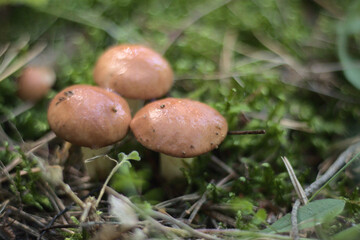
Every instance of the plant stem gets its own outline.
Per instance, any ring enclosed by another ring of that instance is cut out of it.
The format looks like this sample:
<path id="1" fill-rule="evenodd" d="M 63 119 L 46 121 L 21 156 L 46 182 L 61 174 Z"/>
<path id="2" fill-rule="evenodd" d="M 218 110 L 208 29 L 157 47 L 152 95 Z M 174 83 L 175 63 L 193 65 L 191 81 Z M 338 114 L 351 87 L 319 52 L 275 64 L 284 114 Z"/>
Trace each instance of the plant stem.
<path id="1" fill-rule="evenodd" d="M 66 184 L 62 181 L 60 181 L 59 185 L 64 191 L 64 192 L 70 196 L 74 202 L 78 204 L 81 208 L 81 209 L 85 209 L 85 207 L 86 207 L 84 202 L 73 192 L 68 184 Z"/>
<path id="2" fill-rule="evenodd" d="M 127 162 L 127 160 L 123 160 L 115 166 L 110 173 L 107 178 L 100 192 L 95 205 L 95 208 L 97 208 L 101 200 L 103 195 L 105 192 L 106 187 L 112 177 L 124 163 L 125 162 Z"/>

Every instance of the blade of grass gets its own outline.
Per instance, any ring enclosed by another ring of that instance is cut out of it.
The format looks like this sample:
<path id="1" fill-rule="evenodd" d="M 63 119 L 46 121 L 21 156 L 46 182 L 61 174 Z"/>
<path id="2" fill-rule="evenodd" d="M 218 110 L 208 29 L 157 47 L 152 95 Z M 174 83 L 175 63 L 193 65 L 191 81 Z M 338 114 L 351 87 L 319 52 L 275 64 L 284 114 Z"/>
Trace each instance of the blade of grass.
<path id="1" fill-rule="evenodd" d="M 360 154 L 360 152 L 359 152 L 347 163 L 335 174 L 318 190 L 310 197 L 309 201 L 310 201 L 316 197 L 321 191 L 322 190 L 330 183 L 342 172 L 353 162 L 359 158 Z"/>
<path id="2" fill-rule="evenodd" d="M 46 43 L 40 43 L 35 46 L 28 52 L 17 60 L 17 61 L 12 64 L 7 68 L 0 74 L 0 82 L 11 75 L 37 56 L 45 49 L 46 45 Z"/>
<path id="3" fill-rule="evenodd" d="M 291 181 L 299 198 L 303 204 L 307 204 L 308 202 L 308 200 L 304 190 L 298 180 L 292 167 L 290 163 L 286 157 L 281 157 L 281 158 L 283 161 L 289 174 Z"/>
<path id="4" fill-rule="evenodd" d="M 138 35 L 132 26 L 120 26 L 109 20 L 104 18 L 100 14 L 95 11 L 91 9 L 85 9 L 79 10 L 69 9 L 65 7 L 56 7 L 48 6 L 45 8 L 35 8 L 39 11 L 53 16 L 80 24 L 88 26 L 102 30 L 110 36 L 117 41 L 124 40 L 124 36 L 128 34 L 127 38 L 132 38 L 139 42 L 146 42 L 139 33 Z M 129 39 L 125 40 L 130 41 Z"/>
<path id="5" fill-rule="evenodd" d="M 1 45 L 0 52 L 0 57 L 2 57 L 2 55 L 6 52 L 10 45 L 10 43 L 8 43 L 4 44 L 2 47 Z"/>
<path id="6" fill-rule="evenodd" d="M 21 49 L 22 49 L 28 44 L 30 39 L 29 36 L 25 35 L 24 35 L 16 42 L 6 51 L 6 45 L 5 47 L 5 51 L 6 53 L 2 62 L 0 66 L 0 74 L 4 72 L 9 65 L 16 57 Z"/>

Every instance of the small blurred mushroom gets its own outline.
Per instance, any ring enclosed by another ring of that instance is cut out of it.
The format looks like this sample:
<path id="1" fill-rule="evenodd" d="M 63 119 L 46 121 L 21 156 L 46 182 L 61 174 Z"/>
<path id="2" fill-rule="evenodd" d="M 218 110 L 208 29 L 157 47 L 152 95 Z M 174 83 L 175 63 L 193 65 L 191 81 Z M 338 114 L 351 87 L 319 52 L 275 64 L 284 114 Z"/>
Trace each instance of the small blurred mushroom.
<path id="1" fill-rule="evenodd" d="M 73 144 L 89 148 L 96 149 L 95 155 L 100 152 L 104 153 L 103 148 L 119 141 L 125 137 L 127 133 L 131 119 L 130 110 L 126 101 L 121 97 L 115 93 L 99 87 L 84 85 L 75 85 L 66 88 L 57 94 L 50 103 L 47 116 L 50 127 L 55 133 L 59 137 Z M 113 165 L 111 161 L 103 162 L 99 163 L 95 159 L 92 163 L 93 167 L 87 171 L 92 178 L 104 179 Z M 111 166 L 106 166 L 108 162 Z M 93 175 L 95 170 L 96 176 Z"/>
<path id="2" fill-rule="evenodd" d="M 56 77 L 55 73 L 51 68 L 45 67 L 41 67 L 29 66 L 24 69 L 17 81 L 18 89 L 17 93 L 20 98 L 25 101 L 35 102 L 39 100 L 45 96 L 49 91 L 55 82 Z"/>
<path id="3" fill-rule="evenodd" d="M 160 155 L 161 172 L 164 178 L 171 179 L 183 176 L 178 166 L 177 168 L 172 165 L 181 163 L 181 159 L 185 159 L 188 163 L 190 158 L 203 154 L 217 148 L 227 135 L 228 125 L 224 117 L 218 111 L 203 103 L 196 101 L 185 99 L 167 98 L 150 103 L 138 111 L 131 122 L 130 127 L 136 138 L 142 145 L 150 149 L 167 155 Z"/>
<path id="4" fill-rule="evenodd" d="M 132 112 L 134 113 L 143 106 L 143 100 L 151 99 L 160 97 L 166 94 L 173 84 L 173 72 L 168 62 L 158 53 L 151 49 L 141 45 L 122 44 L 122 45 L 113 46 L 104 52 L 99 58 L 93 72 L 95 83 L 102 87 L 112 89 L 128 100 Z"/>

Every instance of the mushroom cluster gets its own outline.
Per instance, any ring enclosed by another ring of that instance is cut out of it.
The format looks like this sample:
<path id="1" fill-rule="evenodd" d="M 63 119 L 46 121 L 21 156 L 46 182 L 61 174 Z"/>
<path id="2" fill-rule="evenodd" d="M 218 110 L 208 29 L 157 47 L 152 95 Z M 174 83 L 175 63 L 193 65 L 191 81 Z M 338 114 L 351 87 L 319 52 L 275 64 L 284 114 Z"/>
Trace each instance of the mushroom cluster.
<path id="1" fill-rule="evenodd" d="M 139 110 L 131 120 L 131 111 L 127 101 L 131 99 L 140 99 L 147 100 L 161 97 L 167 93 L 173 84 L 173 72 L 169 64 L 161 55 L 145 46 L 124 44 L 112 47 L 105 51 L 98 59 L 94 69 L 93 75 L 95 82 L 100 86 L 76 85 L 64 89 L 56 95 L 49 105 L 48 114 L 49 125 L 56 135 L 73 144 L 94 149 L 99 149 L 117 142 L 125 137 L 130 127 L 136 138 L 143 146 L 166 155 L 160 155 L 162 172 L 169 172 L 167 179 L 182 175 L 178 166 L 174 172 L 168 169 L 168 162 L 181 162 L 181 159 L 188 159 L 210 151 L 218 147 L 226 136 L 228 129 L 227 121 L 218 111 L 203 103 L 186 99 L 167 98 L 151 102 Z"/>

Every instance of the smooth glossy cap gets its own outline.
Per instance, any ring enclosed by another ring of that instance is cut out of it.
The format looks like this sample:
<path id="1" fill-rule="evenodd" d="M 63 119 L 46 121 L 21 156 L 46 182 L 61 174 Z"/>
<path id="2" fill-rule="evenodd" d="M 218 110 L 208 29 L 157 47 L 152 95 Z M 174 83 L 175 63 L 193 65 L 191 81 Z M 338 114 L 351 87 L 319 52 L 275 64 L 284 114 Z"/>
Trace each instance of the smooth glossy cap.
<path id="1" fill-rule="evenodd" d="M 112 89 L 124 97 L 134 99 L 149 99 L 161 97 L 167 93 L 173 84 L 173 72 L 169 64 L 161 55 L 149 48 L 139 45 L 128 45 L 127 44 L 115 46 L 110 48 L 101 55 L 97 62 L 93 73 L 95 82 L 102 87 Z"/>
<path id="2" fill-rule="evenodd" d="M 152 150 L 176 157 L 193 157 L 208 152 L 217 147 L 223 141 L 227 134 L 228 126 L 224 117 L 216 110 L 205 104 L 195 101 L 185 99 L 167 98 L 150 103 L 138 111 L 131 122 L 130 127 L 138 141 L 146 147 Z"/>
<path id="3" fill-rule="evenodd" d="M 54 83 L 56 77 L 54 72 L 51 68 L 43 67 L 28 67 L 23 70 L 21 76 L 17 79 L 18 91 L 18 95 L 22 100 L 34 102 L 38 101 L 46 95 Z"/>
<path id="4" fill-rule="evenodd" d="M 76 145 L 93 148 L 100 148 L 115 143 L 125 137 L 128 131 L 129 125 L 131 120 L 131 116 L 128 104 L 124 99 L 117 94 L 99 87 L 84 85 L 75 85 L 67 88 L 58 93 L 50 103 L 47 116 L 50 127 L 54 131 L 56 135 Z"/>

